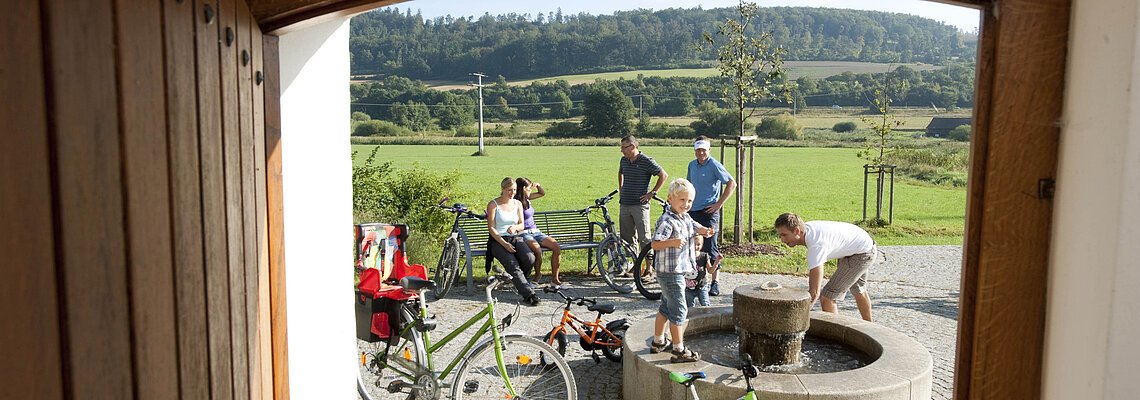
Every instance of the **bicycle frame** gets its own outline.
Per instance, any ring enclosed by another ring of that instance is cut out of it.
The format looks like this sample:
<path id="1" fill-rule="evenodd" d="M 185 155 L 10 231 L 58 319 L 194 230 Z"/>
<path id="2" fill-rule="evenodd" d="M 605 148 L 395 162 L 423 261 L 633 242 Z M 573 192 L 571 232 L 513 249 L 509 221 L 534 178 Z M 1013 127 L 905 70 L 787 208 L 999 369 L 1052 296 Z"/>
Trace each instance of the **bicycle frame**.
<path id="1" fill-rule="evenodd" d="M 427 371 L 436 372 L 433 354 L 448 344 L 460 334 L 482 321 L 475 333 L 467 342 L 458 354 L 436 378 L 441 382 L 445 382 L 448 376 L 467 354 L 480 340 L 487 331 L 491 331 L 491 337 L 495 345 L 495 354 L 500 376 L 502 376 L 510 394 L 517 397 L 515 390 L 505 369 L 502 351 L 502 336 L 496 321 L 494 309 L 494 300 L 490 293 L 504 281 L 500 281 L 487 286 L 486 291 L 488 301 L 484 309 L 470 318 L 437 342 L 433 343 L 430 338 L 429 332 L 425 330 L 422 334 L 425 350 Z M 415 322 L 404 327 L 400 332 L 401 337 L 411 329 L 418 329 L 418 325 L 427 318 L 427 308 L 423 299 L 427 291 L 420 292 L 419 315 Z M 415 377 L 396 368 L 390 369 L 402 377 L 414 380 Z M 386 368 L 394 366 L 384 361 L 380 361 L 381 367 Z M 416 365 L 415 368 L 423 368 L 425 365 Z"/>
<path id="2" fill-rule="evenodd" d="M 601 318 L 601 314 L 592 322 L 582 320 L 569 311 L 568 307 L 564 309 L 562 321 L 555 329 L 554 334 L 566 331 L 565 326 L 570 326 L 579 336 L 583 338 L 592 345 L 610 347 L 615 347 L 623 345 L 620 341 L 611 341 L 607 338 L 613 338 L 616 336 L 602 324 Z M 607 335 L 605 340 L 599 340 L 598 335 L 602 333 Z M 591 329 L 589 334 L 577 325 L 580 325 Z"/>

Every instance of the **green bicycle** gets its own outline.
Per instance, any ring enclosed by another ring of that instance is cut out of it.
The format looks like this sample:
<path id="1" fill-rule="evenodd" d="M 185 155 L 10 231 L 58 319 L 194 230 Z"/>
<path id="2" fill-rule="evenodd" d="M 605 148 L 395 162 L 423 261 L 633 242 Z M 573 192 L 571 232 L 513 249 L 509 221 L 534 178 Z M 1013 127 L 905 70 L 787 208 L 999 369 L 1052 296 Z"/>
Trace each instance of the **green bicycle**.
<path id="1" fill-rule="evenodd" d="M 424 300 L 427 292 L 434 289 L 435 282 L 414 277 L 403 277 L 399 283 L 404 290 L 416 292 L 416 296 L 403 302 L 399 308 L 400 326 L 391 339 L 368 344 L 368 348 L 361 353 L 358 390 L 362 398 L 369 400 L 394 394 L 406 395 L 406 399 L 440 399 L 447 390 L 453 399 L 577 399 L 575 380 L 567 363 L 557 351 L 538 339 L 515 333 L 503 333 L 518 311 L 496 320 L 493 290 L 509 281 L 509 277 L 496 268 L 496 275 L 488 278 L 486 307 L 437 342 L 432 341 L 428 333 L 436 327 L 436 320 L 428 314 Z M 441 370 L 437 370 L 434 355 L 460 334 L 477 326 L 475 333 L 454 358 Z"/>
<path id="2" fill-rule="evenodd" d="M 745 394 L 736 400 L 756 400 L 759 398 L 750 380 L 757 377 L 759 372 L 758 368 L 752 364 L 752 357 L 748 354 L 744 352 L 742 365 L 738 368 L 742 373 L 745 378 L 746 384 L 746 390 Z M 686 373 L 673 371 L 669 375 L 670 380 L 689 388 L 693 400 L 699 400 L 699 396 L 696 391 L 695 386 L 696 381 L 706 378 L 706 373 L 698 371 Z"/>

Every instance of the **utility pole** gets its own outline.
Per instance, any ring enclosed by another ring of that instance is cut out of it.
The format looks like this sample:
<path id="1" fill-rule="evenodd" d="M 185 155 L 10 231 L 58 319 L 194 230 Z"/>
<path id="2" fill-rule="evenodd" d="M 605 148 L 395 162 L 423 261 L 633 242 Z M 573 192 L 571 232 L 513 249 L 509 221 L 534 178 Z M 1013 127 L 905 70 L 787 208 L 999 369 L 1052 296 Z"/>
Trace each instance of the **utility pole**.
<path id="1" fill-rule="evenodd" d="M 639 101 L 638 110 L 639 108 L 639 120 L 643 119 L 643 107 L 642 103 L 643 99 L 643 95 L 638 95 Z"/>
<path id="2" fill-rule="evenodd" d="M 475 76 L 477 80 L 477 83 L 468 83 L 468 85 L 478 88 L 479 113 L 478 128 L 478 150 L 477 155 L 484 155 L 484 132 L 483 109 L 484 106 L 482 89 L 486 85 L 482 84 L 482 78 L 487 77 L 487 75 L 480 73 L 470 73 L 469 76 Z"/>

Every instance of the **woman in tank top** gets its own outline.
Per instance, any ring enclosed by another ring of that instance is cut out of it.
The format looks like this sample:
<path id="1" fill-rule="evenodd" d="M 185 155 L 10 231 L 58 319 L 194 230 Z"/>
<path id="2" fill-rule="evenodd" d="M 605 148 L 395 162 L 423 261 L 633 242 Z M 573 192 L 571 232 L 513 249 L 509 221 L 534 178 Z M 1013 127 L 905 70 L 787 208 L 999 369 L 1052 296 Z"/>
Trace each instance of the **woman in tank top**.
<path id="1" fill-rule="evenodd" d="M 512 178 L 508 177 L 501 182 L 501 195 L 489 202 L 486 209 L 486 215 L 489 232 L 488 253 L 501 263 L 509 275 L 517 291 L 523 299 L 523 303 L 530 306 L 538 305 L 538 298 L 529 284 L 527 277 L 530 273 L 534 262 L 534 254 L 526 244 L 521 234 L 524 229 L 523 208 L 520 202 L 514 199 L 516 192 L 515 184 Z"/>

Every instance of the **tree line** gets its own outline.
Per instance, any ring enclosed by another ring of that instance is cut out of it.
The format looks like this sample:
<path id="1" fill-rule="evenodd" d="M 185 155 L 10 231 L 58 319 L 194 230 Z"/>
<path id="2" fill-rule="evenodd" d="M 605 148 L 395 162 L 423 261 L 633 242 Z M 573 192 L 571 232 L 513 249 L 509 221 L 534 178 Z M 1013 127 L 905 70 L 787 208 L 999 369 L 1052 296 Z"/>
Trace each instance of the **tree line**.
<path id="1" fill-rule="evenodd" d="M 491 72 L 517 79 L 593 72 L 657 68 L 705 67 L 713 64 L 714 55 L 695 50 L 703 32 L 715 32 L 716 24 L 735 15 L 736 8 L 641 10 L 622 11 L 609 15 L 564 15 L 559 11 L 533 16 L 526 14 L 484 15 L 478 18 L 445 16 L 427 19 L 409 9 L 384 8 L 353 17 L 349 29 L 352 74 L 393 74 L 418 79 L 463 79 L 472 71 Z M 775 45 L 787 49 L 784 60 L 858 61 L 943 64 L 949 61 L 974 62 L 977 41 L 952 26 L 918 16 L 872 11 L 798 7 L 761 7 L 753 29 L 772 33 Z"/>
<path id="2" fill-rule="evenodd" d="M 484 88 L 484 119 L 492 121 L 508 121 L 520 119 L 560 119 L 584 115 L 591 98 L 625 99 L 622 105 L 611 99 L 605 107 L 624 107 L 626 102 L 635 113 L 629 118 L 680 116 L 712 112 L 697 109 L 704 102 L 715 108 L 729 107 L 720 98 L 720 89 L 725 83 L 722 77 L 671 77 L 639 76 L 635 78 L 570 85 L 567 81 L 535 82 L 525 86 L 512 86 L 500 75 L 497 80 Z M 918 71 L 902 65 L 887 73 L 844 73 L 821 79 L 806 77 L 775 83 L 788 88 L 792 101 L 766 101 L 749 106 L 796 107 L 821 106 L 862 107 L 876 113 L 873 97 L 875 89 L 884 89 L 895 106 L 933 106 L 941 108 L 973 107 L 974 64 L 952 64 L 936 70 Z M 451 130 L 470 125 L 477 116 L 478 93 L 475 89 L 443 91 L 431 89 L 421 81 L 399 76 L 389 76 L 381 81 L 351 85 L 350 91 L 353 111 L 363 112 L 373 119 L 389 121 L 416 131 L 428 129 L 433 119 L 438 127 Z M 608 133 L 599 128 L 597 133 Z"/>

